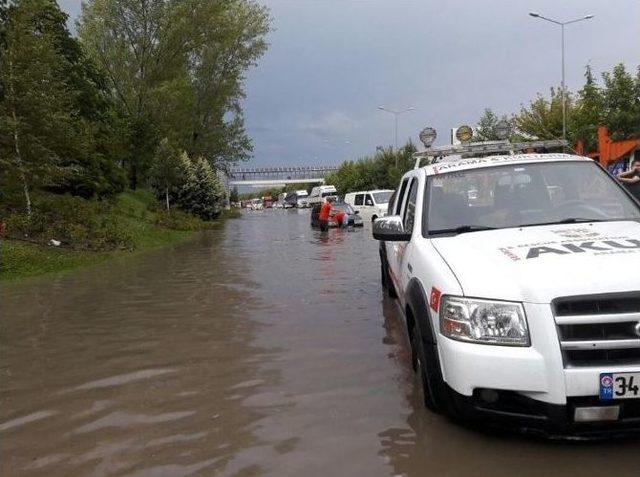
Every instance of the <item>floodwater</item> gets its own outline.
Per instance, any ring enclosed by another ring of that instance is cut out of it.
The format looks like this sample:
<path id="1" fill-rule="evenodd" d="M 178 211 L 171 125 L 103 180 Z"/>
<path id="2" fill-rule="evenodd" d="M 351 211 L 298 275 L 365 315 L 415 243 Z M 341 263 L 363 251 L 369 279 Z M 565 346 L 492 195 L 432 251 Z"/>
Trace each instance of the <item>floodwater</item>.
<path id="1" fill-rule="evenodd" d="M 396 305 L 383 298 L 380 288 L 377 247 L 368 230 L 318 232 L 310 230 L 307 210 L 247 212 L 244 217 L 177 246 L 113 262 L 62 277 L 41 279 L 2 287 L 0 334 L 0 475 L 5 476 L 393 476 L 640 476 L 639 441 L 563 444 L 467 429 L 429 412 L 420 404 Z"/>

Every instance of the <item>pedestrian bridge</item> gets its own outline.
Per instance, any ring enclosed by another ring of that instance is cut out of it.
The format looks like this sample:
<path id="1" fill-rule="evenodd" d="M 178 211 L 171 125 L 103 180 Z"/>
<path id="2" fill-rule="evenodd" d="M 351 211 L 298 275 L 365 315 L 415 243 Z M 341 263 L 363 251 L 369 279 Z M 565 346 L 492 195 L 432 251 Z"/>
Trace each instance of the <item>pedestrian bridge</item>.
<path id="1" fill-rule="evenodd" d="M 255 167 L 237 168 L 231 169 L 228 173 L 228 187 L 244 186 L 251 187 L 273 187 L 282 186 L 289 184 L 324 183 L 326 175 L 338 170 L 338 166 L 286 166 L 282 167 L 263 167 L 259 168 Z"/>

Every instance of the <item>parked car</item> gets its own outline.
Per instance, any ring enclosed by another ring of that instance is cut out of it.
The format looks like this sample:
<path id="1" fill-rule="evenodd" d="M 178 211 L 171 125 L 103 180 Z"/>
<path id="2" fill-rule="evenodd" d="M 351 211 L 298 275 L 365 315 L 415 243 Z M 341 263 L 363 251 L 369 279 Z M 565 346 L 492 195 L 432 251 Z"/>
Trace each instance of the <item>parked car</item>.
<path id="1" fill-rule="evenodd" d="M 337 191 L 334 185 L 321 185 L 313 188 L 306 201 L 309 206 L 319 203 L 324 203 L 327 197 L 332 196 L 337 196 Z"/>
<path id="2" fill-rule="evenodd" d="M 363 226 L 363 221 L 356 210 L 353 209 L 349 204 L 343 203 L 334 203 L 332 206 L 332 214 L 334 215 L 340 212 L 345 212 L 348 216 L 348 226 L 361 227 Z M 320 210 L 323 204 L 314 204 L 311 211 L 311 226 L 315 228 L 320 228 L 319 218 Z M 330 217 L 329 223 L 329 227 L 338 227 L 339 225 L 336 220 Z"/>
<path id="3" fill-rule="evenodd" d="M 373 236 L 380 241 L 382 283 L 389 295 L 399 298 L 414 367 L 423 390 L 425 406 L 458 420 L 490 422 L 558 435 L 595 435 L 640 430 L 640 209 L 640 204 L 594 160 L 569 154 L 516 154 L 472 158 L 436 163 L 407 172 L 401 180 L 388 215 L 373 222 Z M 484 200 L 476 201 L 468 192 L 470 183 Z"/>
<path id="4" fill-rule="evenodd" d="M 365 220 L 372 221 L 387 214 L 389 200 L 394 190 L 373 190 L 371 191 L 366 191 L 352 192 L 345 195 L 344 201 L 349 204 L 360 213 L 361 217 Z"/>

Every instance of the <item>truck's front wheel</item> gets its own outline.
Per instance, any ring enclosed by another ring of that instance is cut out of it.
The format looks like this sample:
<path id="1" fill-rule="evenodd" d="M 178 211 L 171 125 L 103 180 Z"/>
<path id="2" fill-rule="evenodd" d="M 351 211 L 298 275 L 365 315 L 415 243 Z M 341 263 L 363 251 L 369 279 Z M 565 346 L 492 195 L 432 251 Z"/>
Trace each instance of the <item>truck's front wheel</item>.
<path id="1" fill-rule="evenodd" d="M 425 406 L 430 410 L 437 413 L 442 413 L 451 417 L 455 417 L 447 395 L 446 385 L 442 376 L 437 351 L 434 345 L 425 342 L 422 338 L 420 331 L 415 325 L 411 337 L 412 354 L 414 361 L 414 368 L 422 387 L 424 402 Z"/>
<path id="2" fill-rule="evenodd" d="M 397 298 L 397 296 L 392 280 L 391 280 L 386 259 L 386 255 L 382 248 L 380 252 L 381 270 L 381 283 L 383 290 L 385 290 L 391 298 Z"/>

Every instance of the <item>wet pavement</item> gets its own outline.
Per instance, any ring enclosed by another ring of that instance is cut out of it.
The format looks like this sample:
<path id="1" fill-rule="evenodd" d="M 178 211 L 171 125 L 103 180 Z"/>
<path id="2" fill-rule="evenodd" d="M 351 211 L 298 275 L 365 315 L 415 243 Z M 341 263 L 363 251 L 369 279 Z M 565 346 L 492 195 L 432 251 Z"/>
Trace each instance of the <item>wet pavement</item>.
<path id="1" fill-rule="evenodd" d="M 173 247 L 115 261 L 61 277 L 32 280 L 21 285 L 3 285 L 0 306 L 0 475 L 5 476 L 418 476 L 640 476 L 640 440 L 566 444 L 467 429 L 425 410 L 420 403 L 395 303 L 384 299 L 380 289 L 377 247 L 368 230 L 317 232 L 309 228 L 308 210 L 269 210 L 245 213 L 242 219 L 228 221 L 224 227 Z"/>

